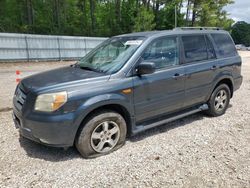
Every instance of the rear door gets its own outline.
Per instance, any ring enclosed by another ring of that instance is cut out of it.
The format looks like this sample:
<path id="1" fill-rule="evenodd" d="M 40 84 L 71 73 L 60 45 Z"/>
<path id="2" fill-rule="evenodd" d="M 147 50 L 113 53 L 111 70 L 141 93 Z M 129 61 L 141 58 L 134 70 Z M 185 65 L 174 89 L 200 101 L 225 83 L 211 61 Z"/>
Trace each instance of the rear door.
<path id="1" fill-rule="evenodd" d="M 195 34 L 197 35 L 191 34 L 193 35 L 185 35 L 181 37 L 183 46 L 184 58 L 184 64 L 186 77 L 185 86 L 185 98 L 184 107 L 188 107 L 197 104 L 206 102 L 206 99 L 211 89 L 214 80 L 219 68 L 214 49 L 209 35 L 203 34 Z"/>
<path id="2" fill-rule="evenodd" d="M 134 106 L 136 117 L 136 121 L 138 122 L 155 117 L 162 114 L 168 113 L 177 109 L 182 108 L 184 100 L 184 68 L 179 65 L 179 42 L 178 37 L 174 36 L 170 36 L 156 39 L 152 41 L 141 56 L 140 62 L 154 62 L 156 66 L 156 72 L 150 74 L 138 76 L 135 75 L 133 78 L 134 88 Z"/>

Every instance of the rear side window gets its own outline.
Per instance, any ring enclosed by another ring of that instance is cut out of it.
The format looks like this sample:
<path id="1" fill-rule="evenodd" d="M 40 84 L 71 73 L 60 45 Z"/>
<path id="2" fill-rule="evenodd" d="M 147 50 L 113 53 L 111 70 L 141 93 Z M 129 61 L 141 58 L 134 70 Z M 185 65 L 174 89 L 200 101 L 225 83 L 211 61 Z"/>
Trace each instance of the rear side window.
<path id="1" fill-rule="evenodd" d="M 207 50 L 206 43 L 204 35 L 192 35 L 188 36 L 182 36 L 182 41 L 183 41 L 186 64 L 187 63 L 199 61 L 206 60 L 208 59 L 208 55 Z"/>
<path id="2" fill-rule="evenodd" d="M 217 47 L 218 51 L 218 55 L 222 57 L 229 57 L 233 56 L 237 54 L 236 49 L 232 40 L 228 34 L 211 34 L 212 37 Z"/>

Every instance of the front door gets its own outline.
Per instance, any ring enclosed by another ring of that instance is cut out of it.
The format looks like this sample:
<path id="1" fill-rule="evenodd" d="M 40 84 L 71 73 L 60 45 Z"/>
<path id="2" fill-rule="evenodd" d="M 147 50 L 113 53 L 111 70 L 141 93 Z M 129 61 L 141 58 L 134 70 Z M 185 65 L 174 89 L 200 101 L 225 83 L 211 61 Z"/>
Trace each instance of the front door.
<path id="1" fill-rule="evenodd" d="M 179 65 L 179 52 L 178 37 L 174 36 L 170 37 L 165 37 L 154 40 L 146 49 L 142 55 L 140 62 L 151 62 L 155 63 L 156 67 L 156 71 L 154 73 L 140 76 L 135 75 L 133 78 L 134 90 L 134 105 L 136 121 L 137 123 L 164 114 L 172 112 L 183 107 L 185 91 L 184 88 L 185 79 L 184 72 L 184 68 Z"/>

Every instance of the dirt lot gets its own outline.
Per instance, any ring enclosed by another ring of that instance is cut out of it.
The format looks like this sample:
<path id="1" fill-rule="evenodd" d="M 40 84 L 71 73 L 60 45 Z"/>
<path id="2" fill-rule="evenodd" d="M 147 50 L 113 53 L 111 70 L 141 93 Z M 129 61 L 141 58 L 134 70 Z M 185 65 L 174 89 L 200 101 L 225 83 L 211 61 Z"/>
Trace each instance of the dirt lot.
<path id="1" fill-rule="evenodd" d="M 250 52 L 241 52 L 243 62 L 242 73 L 244 77 L 244 81 L 240 90 L 236 92 L 229 108 L 226 114 L 217 118 L 211 118 L 198 114 L 173 122 L 159 128 L 151 130 L 127 140 L 126 145 L 117 151 L 109 155 L 89 160 L 82 159 L 74 147 L 67 150 L 51 148 L 40 145 L 19 137 L 18 130 L 15 129 L 11 118 L 11 111 L 7 111 L 11 104 L 11 100 L 15 86 L 15 70 L 20 69 L 23 77 L 44 70 L 73 63 L 72 62 L 54 63 L 38 63 L 0 64 L 0 109 L 3 109 L 0 113 L 0 187 L 114 187 L 234 187 L 250 187 Z"/>

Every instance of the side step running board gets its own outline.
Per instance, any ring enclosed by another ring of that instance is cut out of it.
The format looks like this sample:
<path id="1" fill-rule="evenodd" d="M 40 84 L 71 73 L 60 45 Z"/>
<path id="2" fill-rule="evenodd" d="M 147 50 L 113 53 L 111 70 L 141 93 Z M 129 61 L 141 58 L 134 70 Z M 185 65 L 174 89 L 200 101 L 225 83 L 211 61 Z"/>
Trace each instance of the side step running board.
<path id="1" fill-rule="evenodd" d="M 134 135 L 136 134 L 152 128 L 155 127 L 165 124 L 178 119 L 185 117 L 198 112 L 203 111 L 208 109 L 208 105 L 206 104 L 205 104 L 201 105 L 201 106 L 197 108 L 183 113 L 166 119 L 164 119 L 160 121 L 149 124 L 145 126 L 141 125 L 135 127 L 137 128 L 133 130 L 132 133 Z"/>

